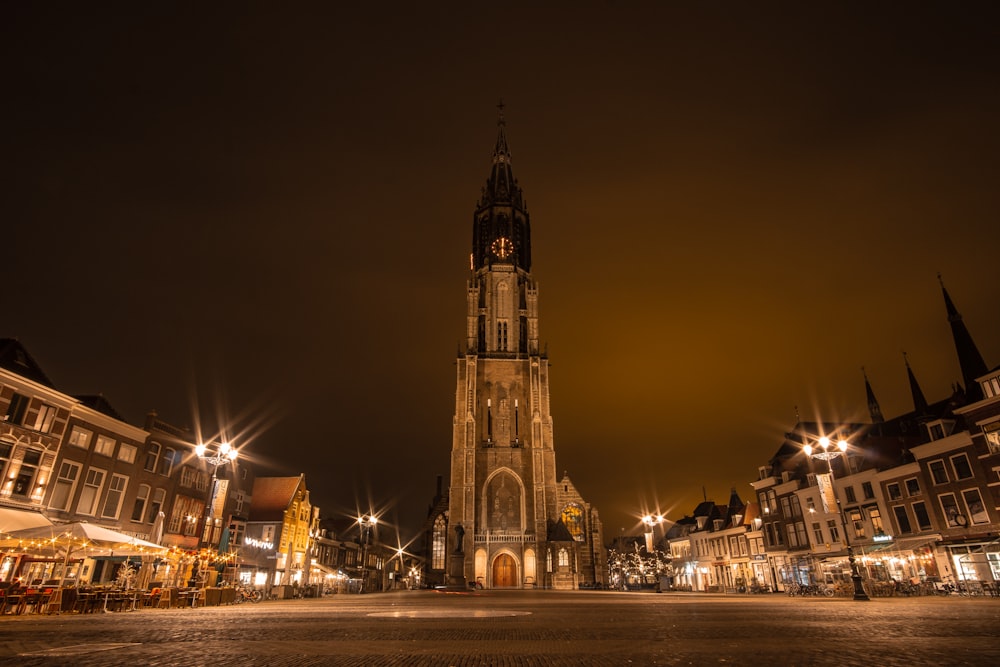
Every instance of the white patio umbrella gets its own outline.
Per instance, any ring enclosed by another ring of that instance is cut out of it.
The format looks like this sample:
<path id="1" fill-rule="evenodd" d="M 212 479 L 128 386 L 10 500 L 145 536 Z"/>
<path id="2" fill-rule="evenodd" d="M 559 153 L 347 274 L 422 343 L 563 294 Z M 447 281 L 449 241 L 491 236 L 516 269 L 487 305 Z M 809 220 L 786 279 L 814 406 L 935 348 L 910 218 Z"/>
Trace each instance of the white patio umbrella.
<path id="1" fill-rule="evenodd" d="M 51 526 L 52 522 L 39 512 L 12 508 L 0 507 L 0 534 L 8 533 L 12 531 L 41 526 Z"/>
<path id="2" fill-rule="evenodd" d="M 64 555 L 64 566 L 75 553 L 90 557 L 105 556 L 161 555 L 167 551 L 164 547 L 99 525 L 82 522 L 42 526 L 13 531 L 0 540 L 0 547 L 10 549 L 22 550 L 26 553 Z"/>

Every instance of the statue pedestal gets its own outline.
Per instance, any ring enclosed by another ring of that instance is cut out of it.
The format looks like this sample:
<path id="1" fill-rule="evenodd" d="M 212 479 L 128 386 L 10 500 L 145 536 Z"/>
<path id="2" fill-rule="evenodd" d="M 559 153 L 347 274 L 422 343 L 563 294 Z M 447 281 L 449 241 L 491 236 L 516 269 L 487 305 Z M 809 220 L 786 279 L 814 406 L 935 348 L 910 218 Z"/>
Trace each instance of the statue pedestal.
<path id="1" fill-rule="evenodd" d="M 467 586 L 465 575 L 465 553 L 452 553 L 449 559 L 449 567 L 446 585 L 447 589 L 452 590 L 465 590 Z"/>

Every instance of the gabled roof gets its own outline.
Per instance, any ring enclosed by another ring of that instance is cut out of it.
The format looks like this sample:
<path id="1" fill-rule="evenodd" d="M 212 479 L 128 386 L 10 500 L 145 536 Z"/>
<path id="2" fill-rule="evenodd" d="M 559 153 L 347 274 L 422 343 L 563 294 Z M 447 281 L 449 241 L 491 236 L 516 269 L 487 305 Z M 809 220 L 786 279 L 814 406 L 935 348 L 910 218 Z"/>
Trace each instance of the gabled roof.
<path id="1" fill-rule="evenodd" d="M 550 524 L 547 537 L 547 541 L 552 542 L 571 542 L 575 541 L 572 535 L 567 528 L 561 518 L 557 521 Z"/>
<path id="2" fill-rule="evenodd" d="M 283 521 L 284 513 L 293 501 L 300 485 L 304 483 L 304 474 L 296 477 L 257 477 L 254 482 L 248 521 Z"/>
<path id="3" fill-rule="evenodd" d="M 4 368 L 23 377 L 55 390 L 54 385 L 41 368 L 17 339 L 3 338 L 0 342 L 0 367 Z"/>
<path id="4" fill-rule="evenodd" d="M 101 393 L 96 395 L 87 395 L 73 396 L 82 404 L 94 410 L 119 421 L 127 422 L 114 408 Z"/>

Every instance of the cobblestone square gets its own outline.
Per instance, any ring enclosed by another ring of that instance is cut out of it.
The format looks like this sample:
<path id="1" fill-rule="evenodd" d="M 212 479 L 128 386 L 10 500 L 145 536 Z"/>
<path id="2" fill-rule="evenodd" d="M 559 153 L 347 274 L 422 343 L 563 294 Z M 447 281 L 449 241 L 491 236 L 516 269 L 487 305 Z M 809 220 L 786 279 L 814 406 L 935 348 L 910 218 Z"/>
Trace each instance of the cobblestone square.
<path id="1" fill-rule="evenodd" d="M 798 599 L 780 595 L 734 596 L 687 594 L 528 591 L 460 593 L 423 591 L 282 601 L 196 609 L 150 610 L 101 614 L 5 617 L 0 620 L 0 663 L 22 665 L 451 665 L 460 666 L 541 665 L 926 665 L 1000 665 L 1000 600 L 988 598 L 889 598 L 860 603 L 842 599 Z"/>

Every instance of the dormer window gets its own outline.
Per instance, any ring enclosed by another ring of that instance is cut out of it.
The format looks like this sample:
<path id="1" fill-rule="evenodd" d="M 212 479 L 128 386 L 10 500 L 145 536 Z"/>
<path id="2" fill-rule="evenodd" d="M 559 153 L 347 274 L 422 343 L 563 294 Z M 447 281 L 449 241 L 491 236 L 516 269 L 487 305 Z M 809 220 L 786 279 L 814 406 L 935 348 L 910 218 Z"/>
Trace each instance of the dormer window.
<path id="1" fill-rule="evenodd" d="M 986 398 L 990 398 L 1000 396 L 1000 376 L 993 376 L 995 377 L 988 378 L 981 383 L 984 395 Z"/>

